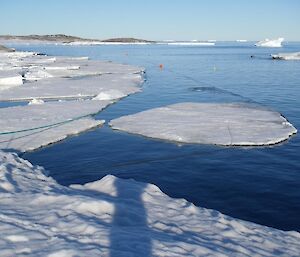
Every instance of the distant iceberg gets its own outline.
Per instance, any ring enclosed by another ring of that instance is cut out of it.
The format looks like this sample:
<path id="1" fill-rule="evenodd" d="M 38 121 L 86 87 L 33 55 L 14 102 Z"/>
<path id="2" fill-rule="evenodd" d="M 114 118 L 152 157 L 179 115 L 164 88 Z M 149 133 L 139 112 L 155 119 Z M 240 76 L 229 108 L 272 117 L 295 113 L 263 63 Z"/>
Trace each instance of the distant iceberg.
<path id="1" fill-rule="evenodd" d="M 276 39 L 267 39 L 260 41 L 255 44 L 255 46 L 262 47 L 282 47 L 282 43 L 284 40 L 284 38 L 280 38 Z"/>
<path id="2" fill-rule="evenodd" d="M 295 52 L 293 53 L 280 53 L 271 55 L 273 59 L 288 60 L 300 60 L 300 52 Z"/>
<path id="3" fill-rule="evenodd" d="M 247 40 L 243 39 L 240 39 L 236 40 L 236 42 L 247 42 Z"/>

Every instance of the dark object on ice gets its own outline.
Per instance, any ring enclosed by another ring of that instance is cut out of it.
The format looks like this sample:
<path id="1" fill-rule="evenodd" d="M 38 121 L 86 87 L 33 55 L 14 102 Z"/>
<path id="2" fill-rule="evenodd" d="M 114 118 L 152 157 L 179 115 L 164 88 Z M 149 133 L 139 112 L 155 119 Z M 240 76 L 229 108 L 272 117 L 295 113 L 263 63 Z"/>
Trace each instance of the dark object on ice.
<path id="1" fill-rule="evenodd" d="M 5 46 L 0 45 L 0 52 L 13 52 L 16 50 L 14 49 L 5 47 Z"/>
<path id="2" fill-rule="evenodd" d="M 252 55 L 251 54 L 250 58 L 254 58 L 256 56 Z"/>

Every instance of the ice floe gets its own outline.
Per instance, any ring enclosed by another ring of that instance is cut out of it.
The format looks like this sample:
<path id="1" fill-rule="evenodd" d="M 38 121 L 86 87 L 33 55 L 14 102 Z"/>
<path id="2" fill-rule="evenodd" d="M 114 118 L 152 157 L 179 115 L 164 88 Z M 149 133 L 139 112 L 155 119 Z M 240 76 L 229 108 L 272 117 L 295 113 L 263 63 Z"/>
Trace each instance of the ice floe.
<path id="1" fill-rule="evenodd" d="M 22 75 L 17 73 L 16 71 L 10 70 L 0 70 L 0 91 L 6 89 L 22 85 L 23 83 L 23 79 Z"/>
<path id="2" fill-rule="evenodd" d="M 300 52 L 295 52 L 293 53 L 280 53 L 271 55 L 273 59 L 288 60 L 300 60 Z"/>
<path id="3" fill-rule="evenodd" d="M 190 41 L 186 42 L 168 42 L 167 45 L 185 46 L 214 46 L 215 44 L 215 42 L 201 42 Z"/>
<path id="4" fill-rule="evenodd" d="M 0 108 L 0 149 L 11 149 L 22 152 L 36 149 L 61 140 L 70 135 L 73 135 L 101 125 L 105 122 L 102 120 L 95 120 L 92 116 L 104 108 L 112 102 L 108 101 L 93 101 L 89 100 L 81 101 L 80 100 L 74 101 L 49 102 L 41 104 L 37 104 L 37 100 L 33 100 L 30 105 L 5 108 Z"/>
<path id="5" fill-rule="evenodd" d="M 63 139 L 69 135 L 76 134 L 103 124 L 103 121 L 95 120 L 91 115 L 96 113 L 115 101 L 128 95 L 141 91 L 140 85 L 143 81 L 142 75 L 144 68 L 101 61 L 93 61 L 85 57 L 53 57 L 45 56 L 32 52 L 0 52 L 0 101 L 29 101 L 27 106 L 20 107 L 0 108 L 0 149 L 12 149 L 16 151 L 26 151 L 35 149 Z M 94 100 L 77 101 L 89 98 Z M 44 102 L 47 100 L 56 100 L 52 102 Z M 57 100 L 74 100 L 59 102 Z"/>
<path id="6" fill-rule="evenodd" d="M 183 199 L 173 199 L 164 194 L 157 186 L 129 180 L 120 179 L 109 175 L 100 180 L 83 185 L 62 186 L 52 179 L 42 167 L 35 166 L 13 154 L 0 151 L 0 253 L 1 257 L 20 256 L 111 256 L 127 257 L 154 256 L 191 256 L 298 256 L 300 251 L 300 234 L 296 232 L 286 232 L 229 217 L 213 210 L 197 207 Z"/>
<path id="7" fill-rule="evenodd" d="M 188 143 L 195 143 L 225 145 L 255 146 L 276 144 L 287 139 L 298 131 L 285 118 L 278 113 L 261 107 L 243 104 L 232 104 L 192 103 L 180 103 L 168 106 L 145 111 L 132 115 L 126 116 L 112 120 L 110 124 L 112 128 L 146 136 L 148 137 L 174 141 Z"/>
<path id="8" fill-rule="evenodd" d="M 280 38 L 276 39 L 267 39 L 260 41 L 255 44 L 255 46 L 262 47 L 282 47 L 282 43 L 284 40 L 284 38 Z"/>
<path id="9" fill-rule="evenodd" d="M 138 74 L 105 74 L 100 76 L 94 76 L 82 77 L 74 79 L 66 78 L 51 78 L 35 81 L 37 82 L 27 83 L 23 86 L 9 90 L 2 91 L 0 95 L 0 101 L 16 101 L 36 99 L 60 99 L 94 97 L 105 94 L 109 91 L 113 90 L 119 94 L 110 94 L 109 100 L 117 99 L 140 91 L 141 89 L 140 85 L 143 81 L 142 75 Z"/>

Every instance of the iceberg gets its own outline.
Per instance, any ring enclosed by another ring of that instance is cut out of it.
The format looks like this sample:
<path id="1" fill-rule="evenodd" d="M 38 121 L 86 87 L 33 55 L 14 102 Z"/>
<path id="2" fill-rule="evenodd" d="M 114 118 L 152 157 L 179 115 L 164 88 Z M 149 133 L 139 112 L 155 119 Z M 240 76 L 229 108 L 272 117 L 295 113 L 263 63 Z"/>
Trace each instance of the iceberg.
<path id="1" fill-rule="evenodd" d="M 255 45 L 255 46 L 262 47 L 282 47 L 282 43 L 284 40 L 284 38 L 279 38 L 277 39 L 266 39 L 262 41 L 257 42 Z"/>
<path id="2" fill-rule="evenodd" d="M 300 60 L 300 52 L 296 52 L 292 53 L 283 53 L 273 54 L 271 55 L 273 59 L 286 60 Z"/>
<path id="3" fill-rule="evenodd" d="M 284 141 L 297 132 L 296 128 L 278 113 L 261 107 L 247 104 L 226 104 L 222 103 L 218 104 L 206 103 L 180 103 L 172 105 L 149 110 L 115 119 L 110 122 L 110 126 L 114 129 L 120 130 L 149 137 L 184 143 L 190 143 L 211 144 L 229 146 L 258 146 L 275 144 Z"/>
<path id="4" fill-rule="evenodd" d="M 155 185 L 117 178 L 111 175 L 106 176 L 100 180 L 82 185 L 73 185 L 66 187 L 58 184 L 42 167 L 36 166 L 14 154 L 0 151 L 0 229 L 1 233 L 0 242 L 0 255 L 4 257 L 17 256 L 125 256 L 162 256 L 169 257 L 190 256 L 275 256 L 297 256 L 300 251 L 300 233 L 292 231 L 287 232 L 233 218 L 214 210 L 197 207 L 183 199 L 172 199 L 165 194 Z"/>

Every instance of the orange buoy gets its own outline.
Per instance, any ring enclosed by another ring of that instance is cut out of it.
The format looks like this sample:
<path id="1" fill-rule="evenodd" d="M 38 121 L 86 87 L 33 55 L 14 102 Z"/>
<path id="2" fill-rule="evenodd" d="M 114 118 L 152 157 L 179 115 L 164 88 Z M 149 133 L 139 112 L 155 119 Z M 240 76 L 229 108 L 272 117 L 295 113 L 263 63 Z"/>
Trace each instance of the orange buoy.
<path id="1" fill-rule="evenodd" d="M 160 64 L 159 67 L 161 69 L 163 69 L 163 64 Z"/>

